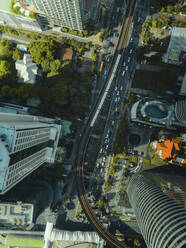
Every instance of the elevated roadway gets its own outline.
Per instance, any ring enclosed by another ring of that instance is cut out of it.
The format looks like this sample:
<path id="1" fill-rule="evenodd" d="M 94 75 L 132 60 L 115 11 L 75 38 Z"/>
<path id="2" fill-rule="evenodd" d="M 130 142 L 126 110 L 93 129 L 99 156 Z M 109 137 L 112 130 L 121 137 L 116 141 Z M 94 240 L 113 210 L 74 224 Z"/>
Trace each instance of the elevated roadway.
<path id="1" fill-rule="evenodd" d="M 103 227 L 99 220 L 96 216 L 88 201 L 86 197 L 86 192 L 83 180 L 84 159 L 87 147 L 91 133 L 92 127 L 90 126 L 102 99 L 104 93 L 107 87 L 108 82 L 112 74 L 113 69 L 117 59 L 118 55 L 122 53 L 125 48 L 127 44 L 130 26 L 132 22 L 134 10 L 135 8 L 136 0 L 131 0 L 128 5 L 125 18 L 122 27 L 119 39 L 114 56 L 111 66 L 111 69 L 106 79 L 106 82 L 102 89 L 96 102 L 93 107 L 89 116 L 87 120 L 79 145 L 76 158 L 75 169 L 78 194 L 81 205 L 88 219 L 94 228 L 98 233 L 110 246 L 120 248 L 130 248 L 125 244 L 118 240 Z"/>

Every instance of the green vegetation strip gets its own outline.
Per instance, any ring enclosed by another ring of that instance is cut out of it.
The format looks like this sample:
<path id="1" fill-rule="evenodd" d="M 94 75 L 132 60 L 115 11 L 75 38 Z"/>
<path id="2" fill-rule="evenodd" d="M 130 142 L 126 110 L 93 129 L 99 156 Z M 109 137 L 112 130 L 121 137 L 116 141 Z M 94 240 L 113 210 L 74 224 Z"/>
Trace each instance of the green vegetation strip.
<path id="1" fill-rule="evenodd" d="M 34 238 L 16 236 L 8 235 L 6 239 L 6 245 L 12 247 L 34 247 L 38 248 L 43 247 L 43 240 Z"/>

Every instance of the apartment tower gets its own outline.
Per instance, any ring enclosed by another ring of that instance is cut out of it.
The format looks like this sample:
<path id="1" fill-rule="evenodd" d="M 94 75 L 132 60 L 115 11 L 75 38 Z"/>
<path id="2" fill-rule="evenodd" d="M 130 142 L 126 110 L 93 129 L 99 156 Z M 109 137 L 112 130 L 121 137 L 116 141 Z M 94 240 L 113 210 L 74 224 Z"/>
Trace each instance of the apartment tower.
<path id="1" fill-rule="evenodd" d="M 163 170 L 149 170 L 133 176 L 130 181 L 127 190 L 128 198 L 135 213 L 137 222 L 148 248 L 177 248 L 186 247 L 186 179 L 183 175 L 185 170 L 179 168 L 174 171 L 175 172 L 170 174 L 169 171 L 164 172 Z M 171 171 L 170 167 L 167 169 Z"/>
<path id="2" fill-rule="evenodd" d="M 69 28 L 69 29 L 82 31 L 87 23 L 89 19 L 95 19 L 97 15 L 99 4 L 99 0 L 31 0 L 31 3 L 35 10 L 39 15 L 41 17 L 46 18 L 40 21 L 45 21 L 43 20 L 47 21 L 46 25 L 48 25 L 52 27 L 55 26 L 60 26 Z"/>
<path id="3" fill-rule="evenodd" d="M 0 195 L 5 193 L 23 179 L 39 167 L 45 163 L 54 163 L 56 151 L 61 131 L 61 126 L 57 124 L 56 125 L 54 120 L 42 117 L 28 115 L 14 114 L 0 113 Z"/>

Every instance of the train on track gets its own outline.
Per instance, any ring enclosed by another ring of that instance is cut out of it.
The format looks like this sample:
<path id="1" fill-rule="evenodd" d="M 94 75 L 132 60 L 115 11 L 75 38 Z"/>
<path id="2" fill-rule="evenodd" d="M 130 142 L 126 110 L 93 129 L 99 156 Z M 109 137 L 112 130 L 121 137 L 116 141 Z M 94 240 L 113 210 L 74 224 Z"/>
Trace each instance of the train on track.
<path id="1" fill-rule="evenodd" d="M 104 103 L 107 95 L 110 89 L 110 87 L 115 76 L 121 57 L 121 54 L 118 54 L 114 67 L 112 71 L 112 73 L 108 82 L 105 90 L 103 95 L 101 99 L 98 107 L 94 115 L 90 124 L 90 127 L 93 127 L 98 115 L 99 115 L 100 110 L 101 110 Z"/>

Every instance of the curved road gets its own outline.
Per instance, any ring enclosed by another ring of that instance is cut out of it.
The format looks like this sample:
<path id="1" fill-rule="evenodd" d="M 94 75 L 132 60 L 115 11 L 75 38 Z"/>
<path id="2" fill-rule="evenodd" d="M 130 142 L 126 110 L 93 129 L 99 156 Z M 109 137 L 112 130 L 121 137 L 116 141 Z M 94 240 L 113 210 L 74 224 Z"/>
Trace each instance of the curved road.
<path id="1" fill-rule="evenodd" d="M 122 248 L 129 248 L 126 244 L 120 242 L 111 234 L 105 229 L 96 216 L 89 203 L 86 197 L 86 192 L 83 180 L 83 170 L 84 158 L 91 133 L 91 129 L 90 124 L 100 103 L 101 100 L 107 86 L 107 84 L 112 73 L 112 69 L 107 76 L 106 83 L 102 89 L 98 98 L 87 120 L 85 128 L 80 141 L 76 159 L 76 178 L 78 194 L 81 205 L 88 219 L 94 228 L 98 233 L 101 236 L 107 241 L 107 243 L 113 247 Z M 113 68 L 115 64 L 118 54 L 122 52 L 126 46 L 128 38 L 128 34 L 130 26 L 132 22 L 133 14 L 135 8 L 136 0 L 131 0 L 127 8 L 126 15 L 125 21 L 124 20 L 120 36 L 116 50 L 113 60 L 111 68 Z"/>

